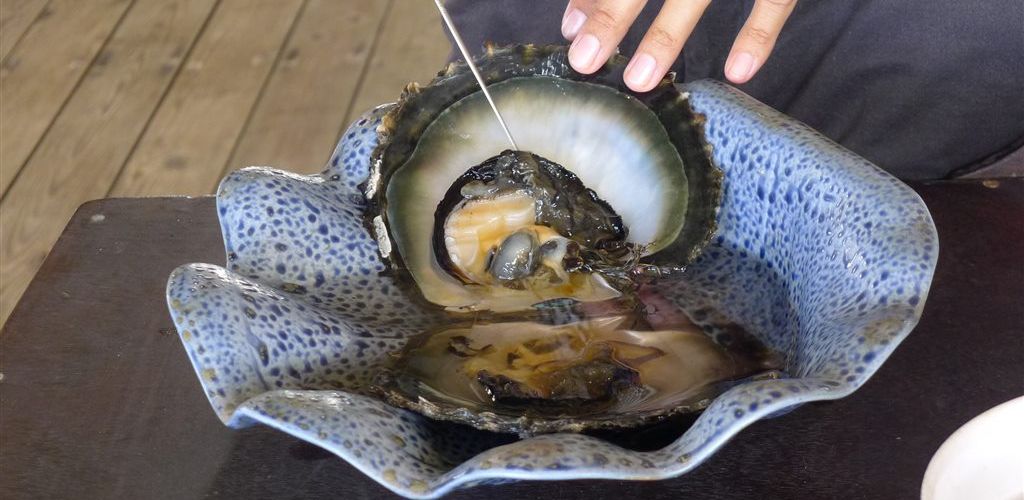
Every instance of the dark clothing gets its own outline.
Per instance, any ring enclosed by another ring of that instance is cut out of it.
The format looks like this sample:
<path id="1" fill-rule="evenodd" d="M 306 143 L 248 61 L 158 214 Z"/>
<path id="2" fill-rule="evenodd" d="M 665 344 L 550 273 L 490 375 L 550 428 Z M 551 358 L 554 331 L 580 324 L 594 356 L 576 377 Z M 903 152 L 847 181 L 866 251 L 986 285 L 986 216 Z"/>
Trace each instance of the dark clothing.
<path id="1" fill-rule="evenodd" d="M 805 0 L 799 2 L 782 33 L 773 54 L 752 81 L 738 87 L 763 102 L 798 119 L 905 180 L 939 178 L 969 173 L 1024 146 L 1024 0 Z M 560 22 L 567 0 L 448 0 L 447 5 L 468 46 L 475 49 L 487 41 L 498 43 L 565 43 L 560 34 Z M 753 0 L 713 0 L 675 66 L 679 82 L 712 77 L 724 81 L 723 66 L 736 34 L 748 15 Z M 622 54 L 631 55 L 662 4 L 659 0 L 650 1 L 620 47 Z"/>

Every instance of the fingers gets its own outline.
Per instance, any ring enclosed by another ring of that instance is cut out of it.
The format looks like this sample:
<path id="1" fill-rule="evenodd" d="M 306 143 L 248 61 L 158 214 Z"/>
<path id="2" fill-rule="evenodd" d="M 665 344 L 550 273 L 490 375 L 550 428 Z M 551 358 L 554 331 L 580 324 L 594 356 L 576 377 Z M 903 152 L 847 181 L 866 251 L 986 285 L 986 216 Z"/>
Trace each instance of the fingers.
<path id="1" fill-rule="evenodd" d="M 617 47 L 645 4 L 647 0 L 571 0 L 563 18 L 563 34 L 573 40 L 568 53 L 569 63 L 575 70 L 588 75 L 600 69 L 615 52 Z"/>
<path id="2" fill-rule="evenodd" d="M 570 0 L 563 15 L 561 29 L 562 34 L 565 39 L 570 41 L 574 40 L 580 29 L 581 29 L 587 18 L 581 6 L 590 2 L 580 0 Z"/>
<path id="3" fill-rule="evenodd" d="M 626 69 L 624 75 L 625 82 L 630 89 L 639 92 L 645 92 L 654 88 L 671 67 L 679 55 L 685 42 L 690 35 L 711 0 L 667 0 L 655 19 Z"/>
<path id="4" fill-rule="evenodd" d="M 563 16 L 562 35 L 573 41 L 568 54 L 569 62 L 576 71 L 587 74 L 595 72 L 609 59 L 645 4 L 646 0 L 570 0 Z M 634 91 L 643 92 L 653 89 L 673 64 L 710 0 L 667 0 L 626 69 L 624 76 L 626 84 Z M 726 78 L 735 83 L 744 83 L 750 80 L 768 58 L 783 26 L 795 7 L 796 0 L 756 0 L 753 9 L 735 41 L 725 66 Z"/>
<path id="5" fill-rule="evenodd" d="M 735 41 L 725 66 L 725 75 L 730 81 L 739 84 L 749 81 L 760 68 L 770 55 L 779 34 L 785 22 L 795 7 L 796 0 L 756 0 L 750 15 L 737 37 Z"/>

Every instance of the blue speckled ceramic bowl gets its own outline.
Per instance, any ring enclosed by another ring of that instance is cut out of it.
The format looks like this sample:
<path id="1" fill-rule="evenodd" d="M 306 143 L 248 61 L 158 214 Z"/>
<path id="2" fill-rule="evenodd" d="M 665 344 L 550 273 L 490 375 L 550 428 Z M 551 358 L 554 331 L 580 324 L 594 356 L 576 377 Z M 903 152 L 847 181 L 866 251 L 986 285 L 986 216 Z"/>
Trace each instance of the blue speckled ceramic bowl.
<path id="1" fill-rule="evenodd" d="M 385 108 L 371 111 L 349 129 L 322 175 L 301 176 L 261 167 L 236 171 L 222 182 L 217 201 L 229 261 L 226 268 L 207 264 L 184 265 L 171 275 L 167 292 L 171 312 L 187 352 L 215 411 L 230 428 L 262 422 L 331 451 L 395 492 L 410 497 L 436 497 L 458 487 L 517 479 L 656 479 L 678 476 L 694 468 L 746 426 L 805 402 L 845 397 L 866 381 L 916 324 L 929 288 L 938 252 L 936 231 L 924 204 L 908 186 L 806 127 L 723 84 L 703 81 L 684 85 L 696 110 L 708 116 L 706 131 L 717 163 L 727 175 L 719 231 L 711 246 L 688 271 L 690 278 L 674 298 L 692 307 L 706 304 L 738 323 L 783 355 L 790 378 L 744 382 L 718 397 L 684 434 L 665 448 L 647 452 L 632 451 L 587 435 L 549 434 L 522 440 L 440 424 L 414 413 L 389 406 L 368 395 L 367 383 L 408 336 L 419 333 L 417 314 L 382 271 L 374 242 L 361 224 L 362 196 L 356 186 L 367 176 L 368 156 L 376 141 L 375 126 Z M 717 318 L 700 316 L 694 319 L 712 328 Z"/>

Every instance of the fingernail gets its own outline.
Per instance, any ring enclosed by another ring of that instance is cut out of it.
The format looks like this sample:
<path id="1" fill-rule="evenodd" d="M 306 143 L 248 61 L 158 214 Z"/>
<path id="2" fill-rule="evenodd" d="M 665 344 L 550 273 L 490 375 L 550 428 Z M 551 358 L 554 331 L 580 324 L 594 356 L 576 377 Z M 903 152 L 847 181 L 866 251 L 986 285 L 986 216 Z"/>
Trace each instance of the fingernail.
<path id="1" fill-rule="evenodd" d="M 645 88 L 648 84 L 653 74 L 657 64 L 655 59 L 650 55 L 646 53 L 641 53 L 632 59 L 625 71 L 625 78 L 630 87 L 635 90 Z"/>
<path id="2" fill-rule="evenodd" d="M 600 43 L 596 36 L 589 33 L 575 39 L 570 48 L 568 54 L 569 62 L 575 70 L 581 71 L 589 68 L 596 58 L 600 49 Z"/>
<path id="3" fill-rule="evenodd" d="M 734 82 L 741 83 L 745 82 L 751 78 L 755 70 L 756 60 L 752 54 L 745 52 L 741 52 L 729 59 L 726 65 L 725 72 L 728 79 Z"/>
<path id="4" fill-rule="evenodd" d="M 574 39 L 585 22 L 587 17 L 580 9 L 573 8 L 564 16 L 561 28 L 561 32 L 565 38 L 570 40 Z"/>

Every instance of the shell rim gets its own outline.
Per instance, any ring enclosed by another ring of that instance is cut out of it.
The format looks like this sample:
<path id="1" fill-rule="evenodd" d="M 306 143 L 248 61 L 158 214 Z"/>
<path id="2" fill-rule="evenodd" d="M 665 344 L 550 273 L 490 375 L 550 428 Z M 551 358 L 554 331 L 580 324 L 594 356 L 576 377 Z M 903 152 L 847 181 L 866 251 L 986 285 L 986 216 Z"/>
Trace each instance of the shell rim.
<path id="1" fill-rule="evenodd" d="M 624 85 L 623 75 L 628 59 L 617 53 L 598 71 L 588 76 L 572 70 L 567 61 L 567 45 L 528 45 L 486 46 L 484 54 L 474 59 L 484 78 L 490 84 L 517 77 L 541 76 L 556 77 L 578 82 L 602 85 L 637 99 L 655 114 L 681 158 L 687 175 L 688 189 L 687 218 L 693 213 L 699 224 L 684 224 L 674 242 L 655 254 L 645 257 L 642 262 L 658 265 L 660 272 L 673 274 L 681 271 L 707 247 L 717 230 L 717 217 L 723 197 L 724 172 L 712 160 L 712 148 L 706 139 L 704 127 L 707 117 L 695 111 L 689 103 L 689 94 L 676 88 L 675 73 L 669 73 L 649 92 L 637 94 Z M 379 256 L 390 273 L 401 280 L 415 285 L 402 256 L 395 246 L 391 227 L 387 220 L 386 186 L 392 174 L 403 166 L 414 150 L 422 131 L 438 117 L 436 113 L 418 129 L 405 154 L 391 154 L 401 125 L 410 113 L 415 116 L 420 96 L 447 83 L 466 85 L 466 81 L 471 81 L 470 88 L 479 89 L 466 62 L 457 61 L 448 64 L 425 87 L 414 82 L 407 85 L 398 100 L 383 116 L 377 130 L 377 143 L 370 155 L 370 172 L 367 180 L 358 187 L 365 197 L 364 224 L 378 244 Z M 493 74 L 487 72 L 506 63 L 519 65 L 514 69 L 504 68 L 509 73 Z M 663 114 L 669 111 L 681 112 L 683 120 L 667 122 Z M 479 90 L 473 90 L 449 100 L 446 106 Z M 393 166 L 387 159 L 395 156 L 400 158 Z M 690 178 L 693 172 L 704 174 L 702 178 Z"/>

